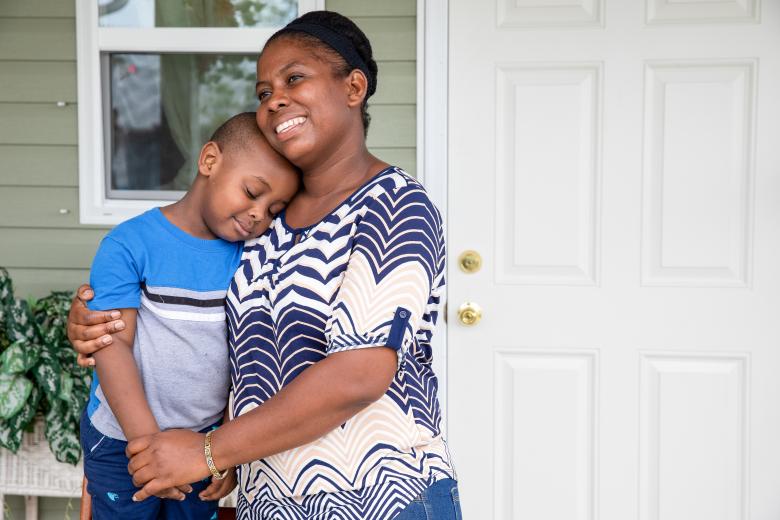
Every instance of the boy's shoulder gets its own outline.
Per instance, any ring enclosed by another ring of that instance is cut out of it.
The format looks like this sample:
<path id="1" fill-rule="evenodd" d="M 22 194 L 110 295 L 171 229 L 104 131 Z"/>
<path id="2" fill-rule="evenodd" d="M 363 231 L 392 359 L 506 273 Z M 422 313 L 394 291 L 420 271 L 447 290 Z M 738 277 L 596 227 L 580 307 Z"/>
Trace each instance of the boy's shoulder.
<path id="1" fill-rule="evenodd" d="M 141 241 L 148 244 L 147 240 L 153 240 L 160 237 L 160 226 L 156 214 L 160 212 L 159 208 L 153 208 L 137 216 L 123 222 L 112 228 L 106 236 L 121 243 Z"/>

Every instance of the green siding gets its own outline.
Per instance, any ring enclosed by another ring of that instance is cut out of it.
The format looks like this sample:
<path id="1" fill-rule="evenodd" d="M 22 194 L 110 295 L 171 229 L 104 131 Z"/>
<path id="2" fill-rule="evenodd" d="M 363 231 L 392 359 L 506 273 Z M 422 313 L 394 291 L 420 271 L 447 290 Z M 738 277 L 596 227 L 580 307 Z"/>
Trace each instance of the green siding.
<path id="1" fill-rule="evenodd" d="M 43 228 L 70 228 L 79 227 L 78 212 L 78 187 L 4 187 L 0 193 L 0 222 L 4 228 L 9 227 Z M 37 233 L 31 229 L 30 234 Z"/>
<path id="2" fill-rule="evenodd" d="M 0 157 L 3 157 L 4 167 L 0 176 L 0 184 L 4 190 L 11 186 L 64 186 L 73 187 L 77 186 L 78 151 L 76 146 L 9 145 L 0 144 Z"/>
<path id="3" fill-rule="evenodd" d="M 379 81 L 377 91 L 373 97 L 369 99 L 369 105 L 386 104 L 399 104 L 414 105 L 416 102 L 416 61 L 381 61 L 378 63 L 379 71 Z"/>
<path id="4" fill-rule="evenodd" d="M 375 0 L 371 1 L 361 0 L 327 0 L 327 9 L 338 12 L 346 16 L 353 17 L 410 17 L 414 19 L 416 15 L 416 0 Z"/>
<path id="5" fill-rule="evenodd" d="M 53 100 L 75 103 L 77 99 L 76 90 L 76 69 L 75 62 L 67 61 L 58 62 L 54 61 L 42 61 L 38 62 L 26 61 L 11 62 L 5 62 L 3 73 L 0 77 L 0 102 L 34 102 L 49 103 Z"/>
<path id="6" fill-rule="evenodd" d="M 0 0 L 0 106 L 0 156 L 4 158 L 0 176 L 0 266 L 8 267 L 19 295 L 40 297 L 54 290 L 71 290 L 89 279 L 88 268 L 97 245 L 107 228 L 80 225 L 78 217 L 78 151 L 77 146 L 75 1 L 71 0 Z M 412 0 L 326 0 L 327 8 L 352 17 L 371 39 L 380 72 L 378 91 L 368 104 L 372 119 L 368 141 L 369 147 L 377 156 L 414 174 L 416 157 L 416 2 Z M 44 497 L 40 503 L 41 518 L 63 518 L 70 509 L 70 518 L 77 518 L 79 502 Z M 23 501 L 18 497 L 6 497 L 9 518 L 23 518 Z M 67 104 L 58 108 L 60 100 Z"/>
<path id="7" fill-rule="evenodd" d="M 92 258 L 92 249 L 101 239 L 105 233 L 104 229 L 97 228 L 91 229 L 58 229 L 52 228 L 36 229 L 24 227 L 14 228 L 0 228 L 0 241 L 3 245 L 0 255 L 0 265 L 10 268 L 43 269 L 55 269 L 65 267 L 71 269 L 89 269 Z M 33 232 L 38 241 L 31 244 L 29 237 Z"/>
<path id="8" fill-rule="evenodd" d="M 374 56 L 377 61 L 393 61 L 416 60 L 416 22 L 414 17 L 353 17 L 353 21 L 364 31 L 371 41 Z"/>
<path id="9" fill-rule="evenodd" d="M 74 61 L 76 52 L 75 18 L 0 18 L 0 60 L 29 60 L 42 61 L 65 60 Z"/>
<path id="10" fill-rule="evenodd" d="M 35 144 L 58 145 L 77 145 L 77 117 L 75 104 L 58 107 L 55 101 L 45 103 L 0 103 L 0 121 L 4 121 L 0 128 L 0 144 Z"/>
<path id="11" fill-rule="evenodd" d="M 71 18 L 75 16 L 75 2 L 63 0 L 2 0 L 0 3 L 0 17 L 67 17 Z"/>

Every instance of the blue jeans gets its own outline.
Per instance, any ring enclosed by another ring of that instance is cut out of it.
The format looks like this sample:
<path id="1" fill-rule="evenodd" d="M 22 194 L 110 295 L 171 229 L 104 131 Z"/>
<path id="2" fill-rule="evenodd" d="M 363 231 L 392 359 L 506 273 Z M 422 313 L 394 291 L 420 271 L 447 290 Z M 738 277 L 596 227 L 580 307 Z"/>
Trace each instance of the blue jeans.
<path id="1" fill-rule="evenodd" d="M 127 468 L 128 460 L 125 454 L 126 442 L 105 436 L 94 427 L 85 412 L 81 420 L 81 441 L 84 457 L 84 471 L 88 481 L 87 490 L 92 499 L 92 519 L 97 520 L 155 520 L 159 519 L 174 520 L 208 520 L 217 518 L 218 501 L 203 501 L 197 495 L 208 486 L 211 478 L 192 484 L 193 490 L 183 501 L 151 497 L 141 502 L 132 502 L 132 495 L 139 489 L 133 484 Z"/>
<path id="2" fill-rule="evenodd" d="M 462 520 L 457 483 L 454 479 L 443 479 L 430 486 L 417 497 L 397 516 L 394 520 Z"/>

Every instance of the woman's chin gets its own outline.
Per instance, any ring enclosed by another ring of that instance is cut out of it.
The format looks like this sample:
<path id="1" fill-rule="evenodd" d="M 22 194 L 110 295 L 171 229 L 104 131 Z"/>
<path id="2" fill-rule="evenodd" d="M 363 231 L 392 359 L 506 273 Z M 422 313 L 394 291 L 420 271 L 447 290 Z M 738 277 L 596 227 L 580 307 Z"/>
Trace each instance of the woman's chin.
<path id="1" fill-rule="evenodd" d="M 277 151 L 293 164 L 298 167 L 304 169 L 308 166 L 312 166 L 311 163 L 315 165 L 321 161 L 321 156 L 318 160 L 317 154 L 314 151 L 314 147 L 312 142 L 302 136 L 296 136 L 295 138 L 278 143 Z"/>

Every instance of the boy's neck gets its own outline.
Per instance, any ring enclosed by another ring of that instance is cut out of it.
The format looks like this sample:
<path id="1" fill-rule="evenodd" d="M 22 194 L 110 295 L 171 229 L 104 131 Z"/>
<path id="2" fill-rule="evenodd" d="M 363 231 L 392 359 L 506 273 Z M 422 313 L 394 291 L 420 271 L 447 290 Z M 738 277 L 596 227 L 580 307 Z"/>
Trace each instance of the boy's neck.
<path id="1" fill-rule="evenodd" d="M 202 215 L 202 209 L 204 201 L 204 178 L 197 176 L 191 187 L 180 200 L 161 209 L 164 216 L 174 225 L 188 234 L 197 238 L 209 240 L 218 238 L 214 234 L 208 227 L 205 222 Z"/>

